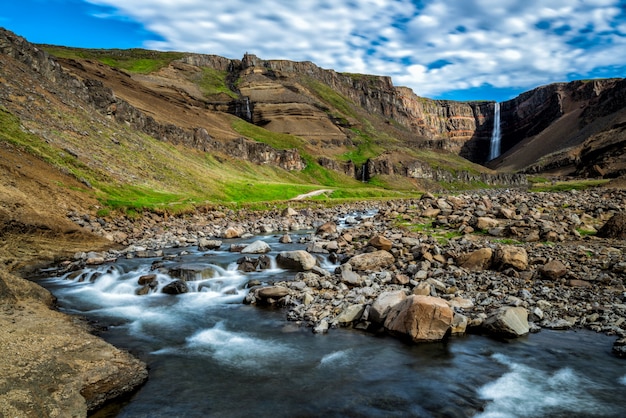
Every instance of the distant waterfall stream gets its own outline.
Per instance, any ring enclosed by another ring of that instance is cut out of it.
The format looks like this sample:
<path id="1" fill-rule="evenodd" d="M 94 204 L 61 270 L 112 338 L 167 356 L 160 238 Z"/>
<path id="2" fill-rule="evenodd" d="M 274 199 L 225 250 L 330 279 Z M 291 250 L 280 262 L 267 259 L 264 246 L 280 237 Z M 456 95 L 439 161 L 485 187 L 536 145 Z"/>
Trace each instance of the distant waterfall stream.
<path id="1" fill-rule="evenodd" d="M 494 113 L 494 123 L 490 145 L 490 149 L 489 160 L 493 160 L 499 156 L 501 152 L 501 141 L 500 118 L 500 104 L 497 102 L 495 102 Z"/>

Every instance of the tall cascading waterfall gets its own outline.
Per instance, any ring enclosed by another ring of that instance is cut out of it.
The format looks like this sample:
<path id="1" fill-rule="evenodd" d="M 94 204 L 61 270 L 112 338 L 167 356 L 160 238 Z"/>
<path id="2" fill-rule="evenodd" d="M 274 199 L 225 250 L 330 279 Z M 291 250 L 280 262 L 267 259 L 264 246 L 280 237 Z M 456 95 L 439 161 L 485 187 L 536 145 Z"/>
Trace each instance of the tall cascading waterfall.
<path id="1" fill-rule="evenodd" d="M 494 113 L 494 123 L 491 140 L 490 147 L 489 160 L 493 160 L 499 156 L 501 151 L 501 142 L 500 119 L 500 106 L 499 102 L 495 102 Z"/>
<path id="2" fill-rule="evenodd" d="M 252 116 L 251 112 L 250 105 L 249 97 L 246 97 L 245 100 L 246 110 L 245 108 L 246 113 L 246 117 L 248 121 L 252 121 Z"/>

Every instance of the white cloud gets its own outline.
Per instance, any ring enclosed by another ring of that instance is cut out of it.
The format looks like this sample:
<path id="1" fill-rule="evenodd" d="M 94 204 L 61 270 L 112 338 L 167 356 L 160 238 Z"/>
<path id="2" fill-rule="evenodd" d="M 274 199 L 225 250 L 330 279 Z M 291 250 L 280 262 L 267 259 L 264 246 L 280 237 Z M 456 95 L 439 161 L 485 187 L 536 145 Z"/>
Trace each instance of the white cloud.
<path id="1" fill-rule="evenodd" d="M 495 87 L 527 89 L 554 81 L 565 81 L 570 73 L 589 74 L 598 68 L 625 65 L 626 35 L 625 13 L 619 0 L 488 0 L 452 0 L 445 2 L 428 0 L 418 9 L 411 0 L 308 0 L 262 0 L 254 2 L 242 0 L 217 1 L 191 0 L 87 0 L 92 3 L 114 7 L 120 14 L 141 22 L 149 30 L 160 35 L 165 41 L 153 41 L 144 46 L 150 48 L 199 52 L 239 58 L 247 51 L 266 59 L 310 60 L 322 67 L 343 71 L 390 75 L 396 85 L 407 85 L 420 95 L 432 97 L 454 91 L 488 84 Z"/>

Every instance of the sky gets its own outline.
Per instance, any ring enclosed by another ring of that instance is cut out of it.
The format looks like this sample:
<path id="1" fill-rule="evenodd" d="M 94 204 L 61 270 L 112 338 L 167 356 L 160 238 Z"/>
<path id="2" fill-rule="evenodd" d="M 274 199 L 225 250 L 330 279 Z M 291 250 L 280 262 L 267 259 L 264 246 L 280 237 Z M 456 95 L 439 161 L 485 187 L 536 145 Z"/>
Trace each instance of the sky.
<path id="1" fill-rule="evenodd" d="M 264 59 L 284 59 L 296 61 L 311 61 L 321 67 L 338 71 L 391 76 L 395 86 L 409 86 L 417 95 L 436 99 L 505 101 L 540 85 L 579 79 L 621 77 L 626 76 L 626 0 L 255 0 L 4 0 L 0 12 L 0 26 L 10 30 L 32 42 L 91 48 L 143 48 L 213 54 L 240 60 L 246 52 Z"/>

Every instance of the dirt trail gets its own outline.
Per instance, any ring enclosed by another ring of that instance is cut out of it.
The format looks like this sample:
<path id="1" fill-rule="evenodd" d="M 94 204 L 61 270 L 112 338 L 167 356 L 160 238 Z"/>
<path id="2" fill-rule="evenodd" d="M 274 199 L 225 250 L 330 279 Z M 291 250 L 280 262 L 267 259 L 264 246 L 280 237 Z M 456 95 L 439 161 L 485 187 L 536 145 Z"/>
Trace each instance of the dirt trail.
<path id="1" fill-rule="evenodd" d="M 323 194 L 323 193 L 332 192 L 332 190 L 330 189 L 319 189 L 321 190 L 317 190 L 303 194 L 297 196 L 289 200 L 295 201 L 302 200 Z"/>

